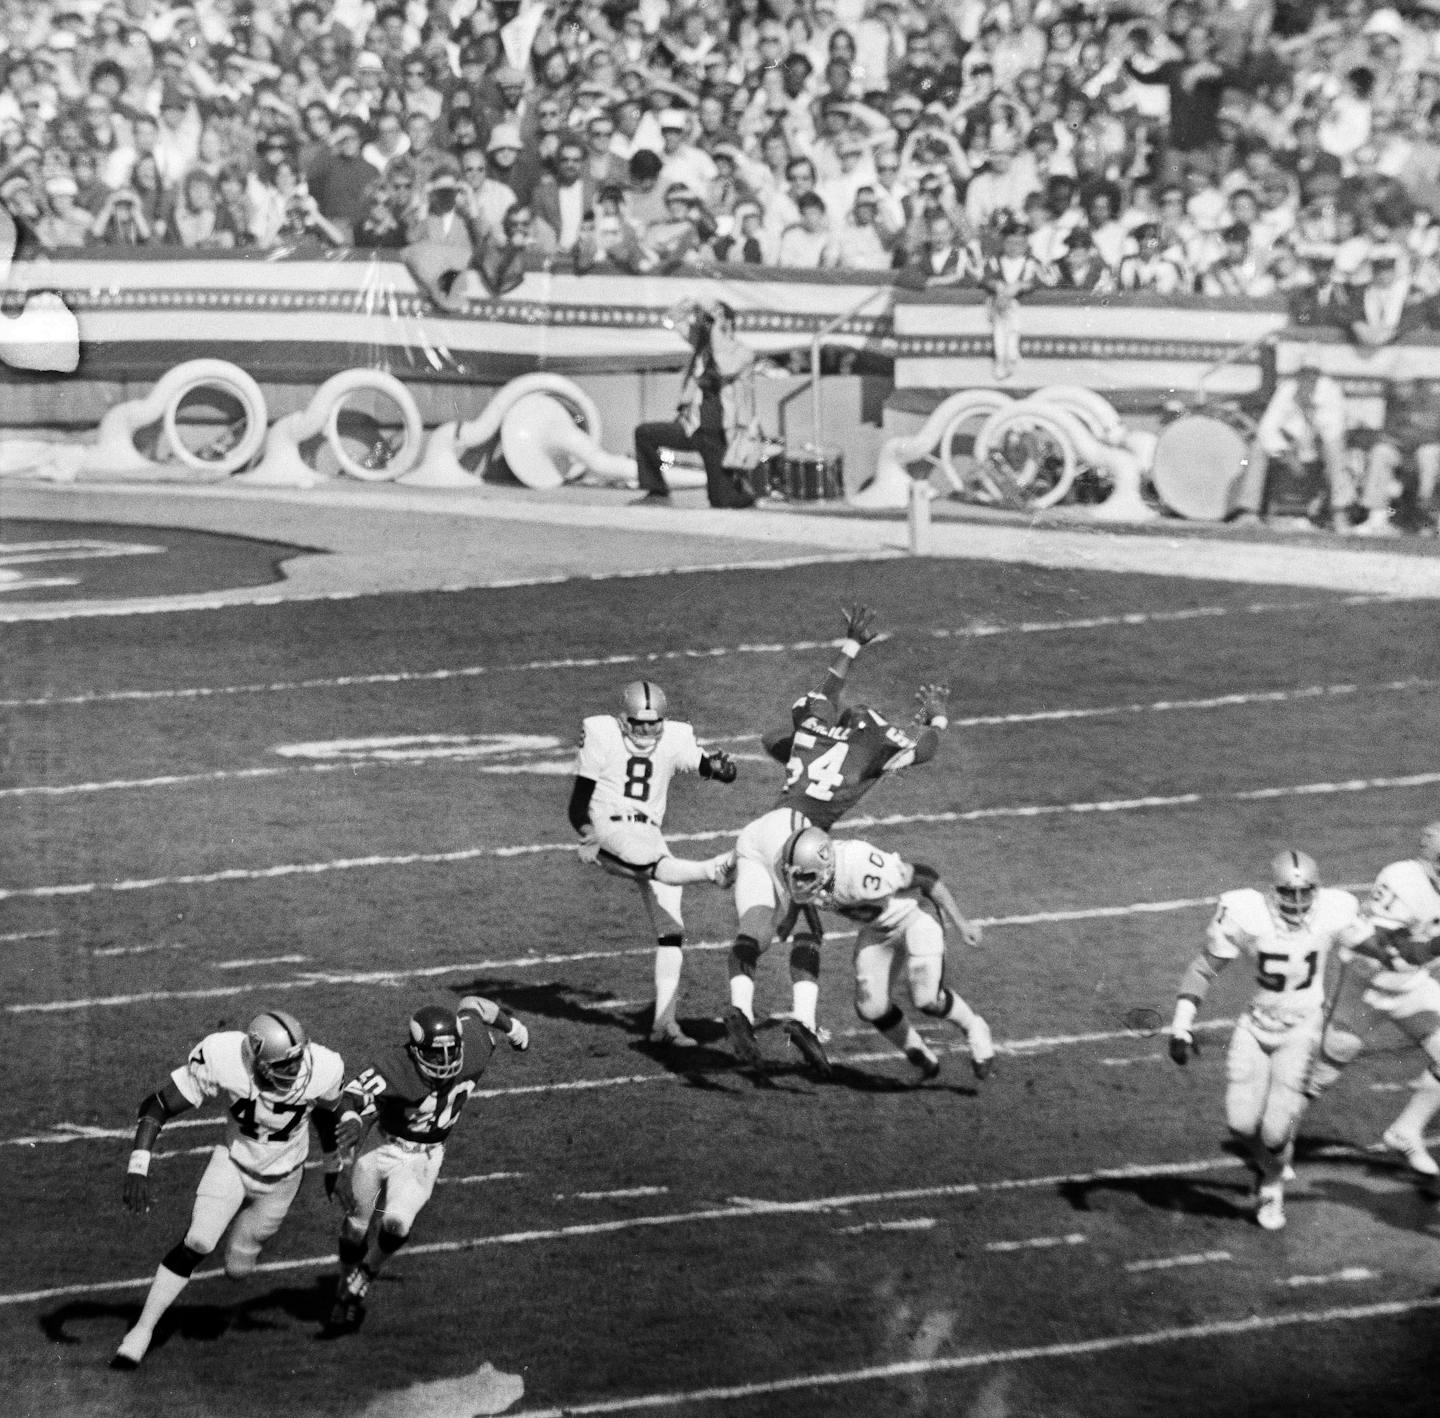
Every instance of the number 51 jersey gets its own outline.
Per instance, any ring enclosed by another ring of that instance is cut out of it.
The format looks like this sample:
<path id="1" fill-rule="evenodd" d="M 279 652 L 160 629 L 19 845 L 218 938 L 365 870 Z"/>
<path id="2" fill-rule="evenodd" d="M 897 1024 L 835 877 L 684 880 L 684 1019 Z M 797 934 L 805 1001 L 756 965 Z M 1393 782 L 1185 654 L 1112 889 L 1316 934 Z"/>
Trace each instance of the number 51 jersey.
<path id="1" fill-rule="evenodd" d="M 1246 888 L 1222 894 L 1208 930 L 1207 951 L 1216 960 L 1233 960 L 1244 954 L 1254 959 L 1257 992 L 1251 1002 L 1251 1014 L 1257 1021 L 1277 1028 L 1320 1013 L 1324 1005 L 1326 965 L 1332 950 L 1339 946 L 1360 917 L 1359 901 L 1348 891 L 1321 887 L 1310 910 L 1301 922 L 1293 926 L 1282 918 L 1270 897 L 1258 889 Z"/>
<path id="2" fill-rule="evenodd" d="M 227 1146 L 230 1157 L 242 1168 L 260 1177 L 284 1176 L 305 1162 L 310 1144 L 306 1123 L 317 1100 L 338 1100 L 344 1079 L 344 1065 L 340 1054 L 313 1042 L 306 1045 L 310 1068 L 307 1082 L 294 1099 L 281 1100 L 262 1092 L 244 1058 L 245 1035 L 242 1031 L 224 1031 L 207 1036 L 193 1049 L 185 1066 L 172 1072 L 172 1080 L 183 1096 L 195 1107 L 222 1092 L 227 1096 Z"/>

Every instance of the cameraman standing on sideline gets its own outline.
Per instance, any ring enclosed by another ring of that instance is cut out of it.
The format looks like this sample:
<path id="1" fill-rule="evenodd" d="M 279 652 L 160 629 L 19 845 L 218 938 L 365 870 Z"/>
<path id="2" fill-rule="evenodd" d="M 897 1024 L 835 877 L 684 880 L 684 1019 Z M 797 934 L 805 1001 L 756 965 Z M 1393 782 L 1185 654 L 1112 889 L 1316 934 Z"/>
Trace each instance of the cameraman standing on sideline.
<path id="1" fill-rule="evenodd" d="M 723 302 L 684 303 L 678 327 L 691 346 L 691 356 L 684 377 L 675 420 L 642 423 L 635 429 L 635 454 L 643 504 L 669 505 L 671 495 L 661 467 L 660 453 L 662 448 L 698 452 L 703 460 L 710 506 L 720 508 L 742 508 L 754 505 L 753 493 L 737 484 L 725 466 L 728 443 L 748 421 L 740 416 L 738 381 L 751 377 L 756 356 L 734 337 L 734 311 Z"/>

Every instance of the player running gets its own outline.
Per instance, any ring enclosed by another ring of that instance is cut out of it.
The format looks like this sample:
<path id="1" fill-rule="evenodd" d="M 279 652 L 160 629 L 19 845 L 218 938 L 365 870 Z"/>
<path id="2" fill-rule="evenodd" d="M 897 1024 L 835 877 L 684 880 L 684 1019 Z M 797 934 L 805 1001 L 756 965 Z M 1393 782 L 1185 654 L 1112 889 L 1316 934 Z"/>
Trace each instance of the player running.
<path id="1" fill-rule="evenodd" d="M 723 1015 L 728 1037 L 740 1060 L 753 1068 L 761 1063 L 754 1016 L 754 981 L 759 959 L 774 935 L 776 910 L 786 891 L 776 866 L 782 847 L 797 831 L 812 825 L 828 830 L 884 776 L 933 758 L 947 723 L 948 687 L 927 685 L 916 694 L 920 704 L 915 736 L 891 725 L 874 709 L 861 705 L 842 709 L 838 698 L 859 650 L 875 638 L 873 610 L 860 604 L 846 611 L 846 637 L 820 688 L 806 693 L 792 706 L 792 729 L 765 736 L 766 751 L 786 766 L 786 781 L 774 809 L 745 826 L 737 840 L 734 896 L 739 925 L 730 956 L 730 1004 Z M 817 1029 L 820 926 L 812 912 L 791 945 L 792 1015 L 785 1024 L 788 1037 L 813 1067 L 829 1068 Z"/>
<path id="2" fill-rule="evenodd" d="M 940 1060 L 893 1000 L 892 981 L 903 967 L 912 1002 L 924 1015 L 954 1023 L 966 1036 L 975 1077 L 985 1079 L 993 1069 L 994 1049 L 988 1024 L 964 999 L 944 984 L 945 942 L 941 921 L 921 907 L 919 897 L 929 902 L 969 949 L 980 945 L 981 927 L 965 918 L 952 895 L 932 866 L 910 862 L 859 839 L 832 840 L 820 827 L 808 827 L 794 834 L 783 848 L 776 866 L 791 899 L 798 904 L 836 913 L 859 925 L 854 960 L 857 1013 L 905 1054 L 926 1082 L 940 1073 Z"/>
<path id="3" fill-rule="evenodd" d="M 661 833 L 670 782 L 675 773 L 692 773 L 723 783 L 734 782 L 739 770 L 727 753 L 702 749 L 689 722 L 667 719 L 667 698 L 662 688 L 648 681 L 635 681 L 623 687 L 620 714 L 586 717 L 569 806 L 569 820 L 581 837 L 580 860 L 635 882 L 657 941 L 654 970 L 655 1000 L 650 1042 L 685 1049 L 697 1043 L 681 1029 L 675 1014 L 683 963 L 682 887 L 700 882 L 730 885 L 734 854 L 728 852 L 703 861 L 673 857 Z"/>
<path id="4" fill-rule="evenodd" d="M 479 996 L 466 996 L 456 1008 L 438 1004 L 421 1007 L 408 1021 L 408 1039 L 345 1085 L 337 1139 L 347 1165 L 340 1188 L 347 1208 L 339 1239 L 341 1277 L 326 1333 L 333 1335 L 355 1331 L 364 1319 L 364 1301 L 379 1270 L 408 1240 L 417 1215 L 429 1201 L 444 1159 L 445 1143 L 496 1048 L 496 1030 L 519 1052 L 529 1048 L 528 1028 L 498 1004 Z M 354 1157 L 368 1132 L 368 1147 Z"/>
<path id="5" fill-rule="evenodd" d="M 1299 1121 L 1307 1105 L 1307 1086 L 1324 1026 L 1327 959 L 1359 923 L 1359 903 L 1349 891 L 1321 887 L 1317 864 L 1307 853 L 1287 849 L 1272 859 L 1270 893 L 1247 887 L 1223 893 L 1209 927 L 1205 949 L 1192 961 L 1182 980 L 1170 1030 L 1169 1052 L 1176 1064 L 1185 1065 L 1197 1050 L 1192 1030 L 1200 1007 L 1215 977 L 1243 953 L 1254 959 L 1257 992 L 1233 1032 L 1227 1052 L 1226 1114 L 1228 1126 L 1257 1171 L 1256 1221 L 1268 1231 L 1285 1226 L 1284 1189 Z"/>
<path id="6" fill-rule="evenodd" d="M 1341 954 L 1345 969 L 1325 1033 L 1312 1085 L 1316 1094 L 1329 1087 L 1363 1048 L 1363 1033 L 1378 1018 L 1390 1019 L 1426 1055 L 1429 1071 L 1414 1084 L 1410 1101 L 1382 1136 L 1385 1146 L 1404 1155 L 1412 1170 L 1429 1179 L 1440 1177 L 1440 1167 L 1426 1148 L 1423 1134 L 1440 1107 L 1440 983 L 1427 967 L 1440 956 L 1440 824 L 1438 820 L 1422 829 L 1419 856 L 1385 865 L 1375 880 L 1363 910 L 1363 916 Z"/>
<path id="7" fill-rule="evenodd" d="M 310 1041 L 301 1023 L 284 1010 L 269 1010 L 256 1015 L 245 1030 L 208 1034 L 191 1052 L 186 1064 L 142 1101 L 123 1193 L 125 1207 L 136 1213 L 149 1212 L 152 1202 L 149 1172 L 153 1148 L 165 1122 L 223 1093 L 227 1104 L 226 1142 L 215 1147 L 198 1187 L 189 1228 L 183 1240 L 165 1255 L 153 1280 L 138 1321 L 124 1337 L 111 1363 L 112 1368 L 134 1370 L 146 1356 L 157 1322 L 181 1294 L 199 1263 L 212 1252 L 229 1227 L 225 1274 L 236 1281 L 254 1272 L 262 1246 L 277 1232 L 301 1186 L 309 1144 L 308 1122 L 312 1117 L 324 1152 L 326 1197 L 334 1197 L 340 1168 L 335 1131 L 345 1067 L 338 1053 Z"/>

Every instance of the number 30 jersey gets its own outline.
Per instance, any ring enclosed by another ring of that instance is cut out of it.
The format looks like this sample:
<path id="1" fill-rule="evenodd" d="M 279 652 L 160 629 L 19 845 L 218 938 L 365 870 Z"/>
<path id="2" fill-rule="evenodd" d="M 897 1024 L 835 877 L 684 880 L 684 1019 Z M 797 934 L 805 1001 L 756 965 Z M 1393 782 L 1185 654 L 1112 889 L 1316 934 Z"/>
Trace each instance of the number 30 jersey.
<path id="1" fill-rule="evenodd" d="M 834 841 L 835 870 L 831 888 L 818 894 L 812 903 L 819 908 L 831 911 L 875 931 L 890 933 L 902 928 L 922 910 L 914 896 L 899 895 L 913 885 L 914 869 L 899 856 L 857 839 Z"/>
<path id="2" fill-rule="evenodd" d="M 814 824 L 828 830 L 885 774 L 909 765 L 914 759 L 915 741 L 871 710 L 862 710 L 846 727 L 830 723 L 834 705 L 824 696 L 814 694 L 803 697 L 794 707 L 786 783 L 776 805 L 800 811 Z"/>
<path id="3" fill-rule="evenodd" d="M 1278 1026 L 1318 1012 L 1324 1005 L 1326 965 L 1332 949 L 1339 945 L 1359 920 L 1359 901 L 1348 891 L 1321 887 L 1310 910 L 1297 926 L 1283 920 L 1271 898 L 1259 890 L 1247 887 L 1222 894 L 1208 930 L 1207 953 L 1217 961 L 1229 961 L 1246 954 L 1254 960 L 1258 990 L 1251 1003 L 1252 1018 Z"/>
<path id="4" fill-rule="evenodd" d="M 663 824 L 670 781 L 674 774 L 698 772 L 703 755 L 692 726 L 684 721 L 667 720 L 661 737 L 649 754 L 636 753 L 625 740 L 617 719 L 611 715 L 598 715 L 585 718 L 575 774 L 596 784 L 590 807 L 591 821 L 613 814 L 640 814 L 655 827 Z"/>
<path id="5" fill-rule="evenodd" d="M 193 1049 L 185 1066 L 172 1072 L 172 1080 L 182 1095 L 195 1107 L 223 1092 L 227 1100 L 227 1147 L 231 1158 L 243 1169 L 263 1177 L 282 1177 L 304 1163 L 310 1149 L 307 1121 L 316 1101 L 338 1101 L 344 1079 L 344 1064 L 339 1053 L 312 1042 L 307 1045 L 311 1071 L 304 1088 L 293 1101 L 281 1101 L 262 1092 L 244 1058 L 245 1034 L 241 1031 L 224 1031 L 207 1036 Z"/>

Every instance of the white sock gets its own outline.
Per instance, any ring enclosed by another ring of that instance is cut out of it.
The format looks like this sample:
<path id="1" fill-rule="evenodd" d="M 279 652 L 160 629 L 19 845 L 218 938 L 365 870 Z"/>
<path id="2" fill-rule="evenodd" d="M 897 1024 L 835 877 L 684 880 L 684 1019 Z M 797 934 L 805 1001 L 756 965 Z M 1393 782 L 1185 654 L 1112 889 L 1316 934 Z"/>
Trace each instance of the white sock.
<path id="1" fill-rule="evenodd" d="M 975 1018 L 975 1012 L 957 992 L 949 990 L 950 1004 L 944 1018 L 956 1024 L 963 1030 L 967 1030 Z"/>
<path id="2" fill-rule="evenodd" d="M 792 1012 L 797 1020 L 813 1031 L 816 1029 L 816 1019 L 818 1004 L 818 981 L 798 980 L 792 983 Z"/>
<path id="3" fill-rule="evenodd" d="M 676 1001 L 683 965 L 683 949 L 678 946 L 658 946 L 656 952 L 654 965 L 655 1001 L 654 1025 L 674 1024 Z"/>
<path id="4" fill-rule="evenodd" d="M 162 1264 L 158 1268 L 145 1301 L 140 1317 L 125 1339 L 143 1335 L 147 1344 L 158 1322 L 187 1286 L 189 1278 L 181 1275 Z"/>
<path id="5" fill-rule="evenodd" d="M 742 973 L 730 977 L 730 1004 L 739 1009 L 753 1024 L 754 1020 L 754 993 L 755 987 L 753 978 Z"/>
<path id="6" fill-rule="evenodd" d="M 1440 1083 L 1427 1074 L 1425 1080 L 1416 1086 L 1404 1108 L 1391 1125 L 1389 1130 L 1407 1136 L 1424 1137 L 1428 1125 L 1440 1109 Z"/>

